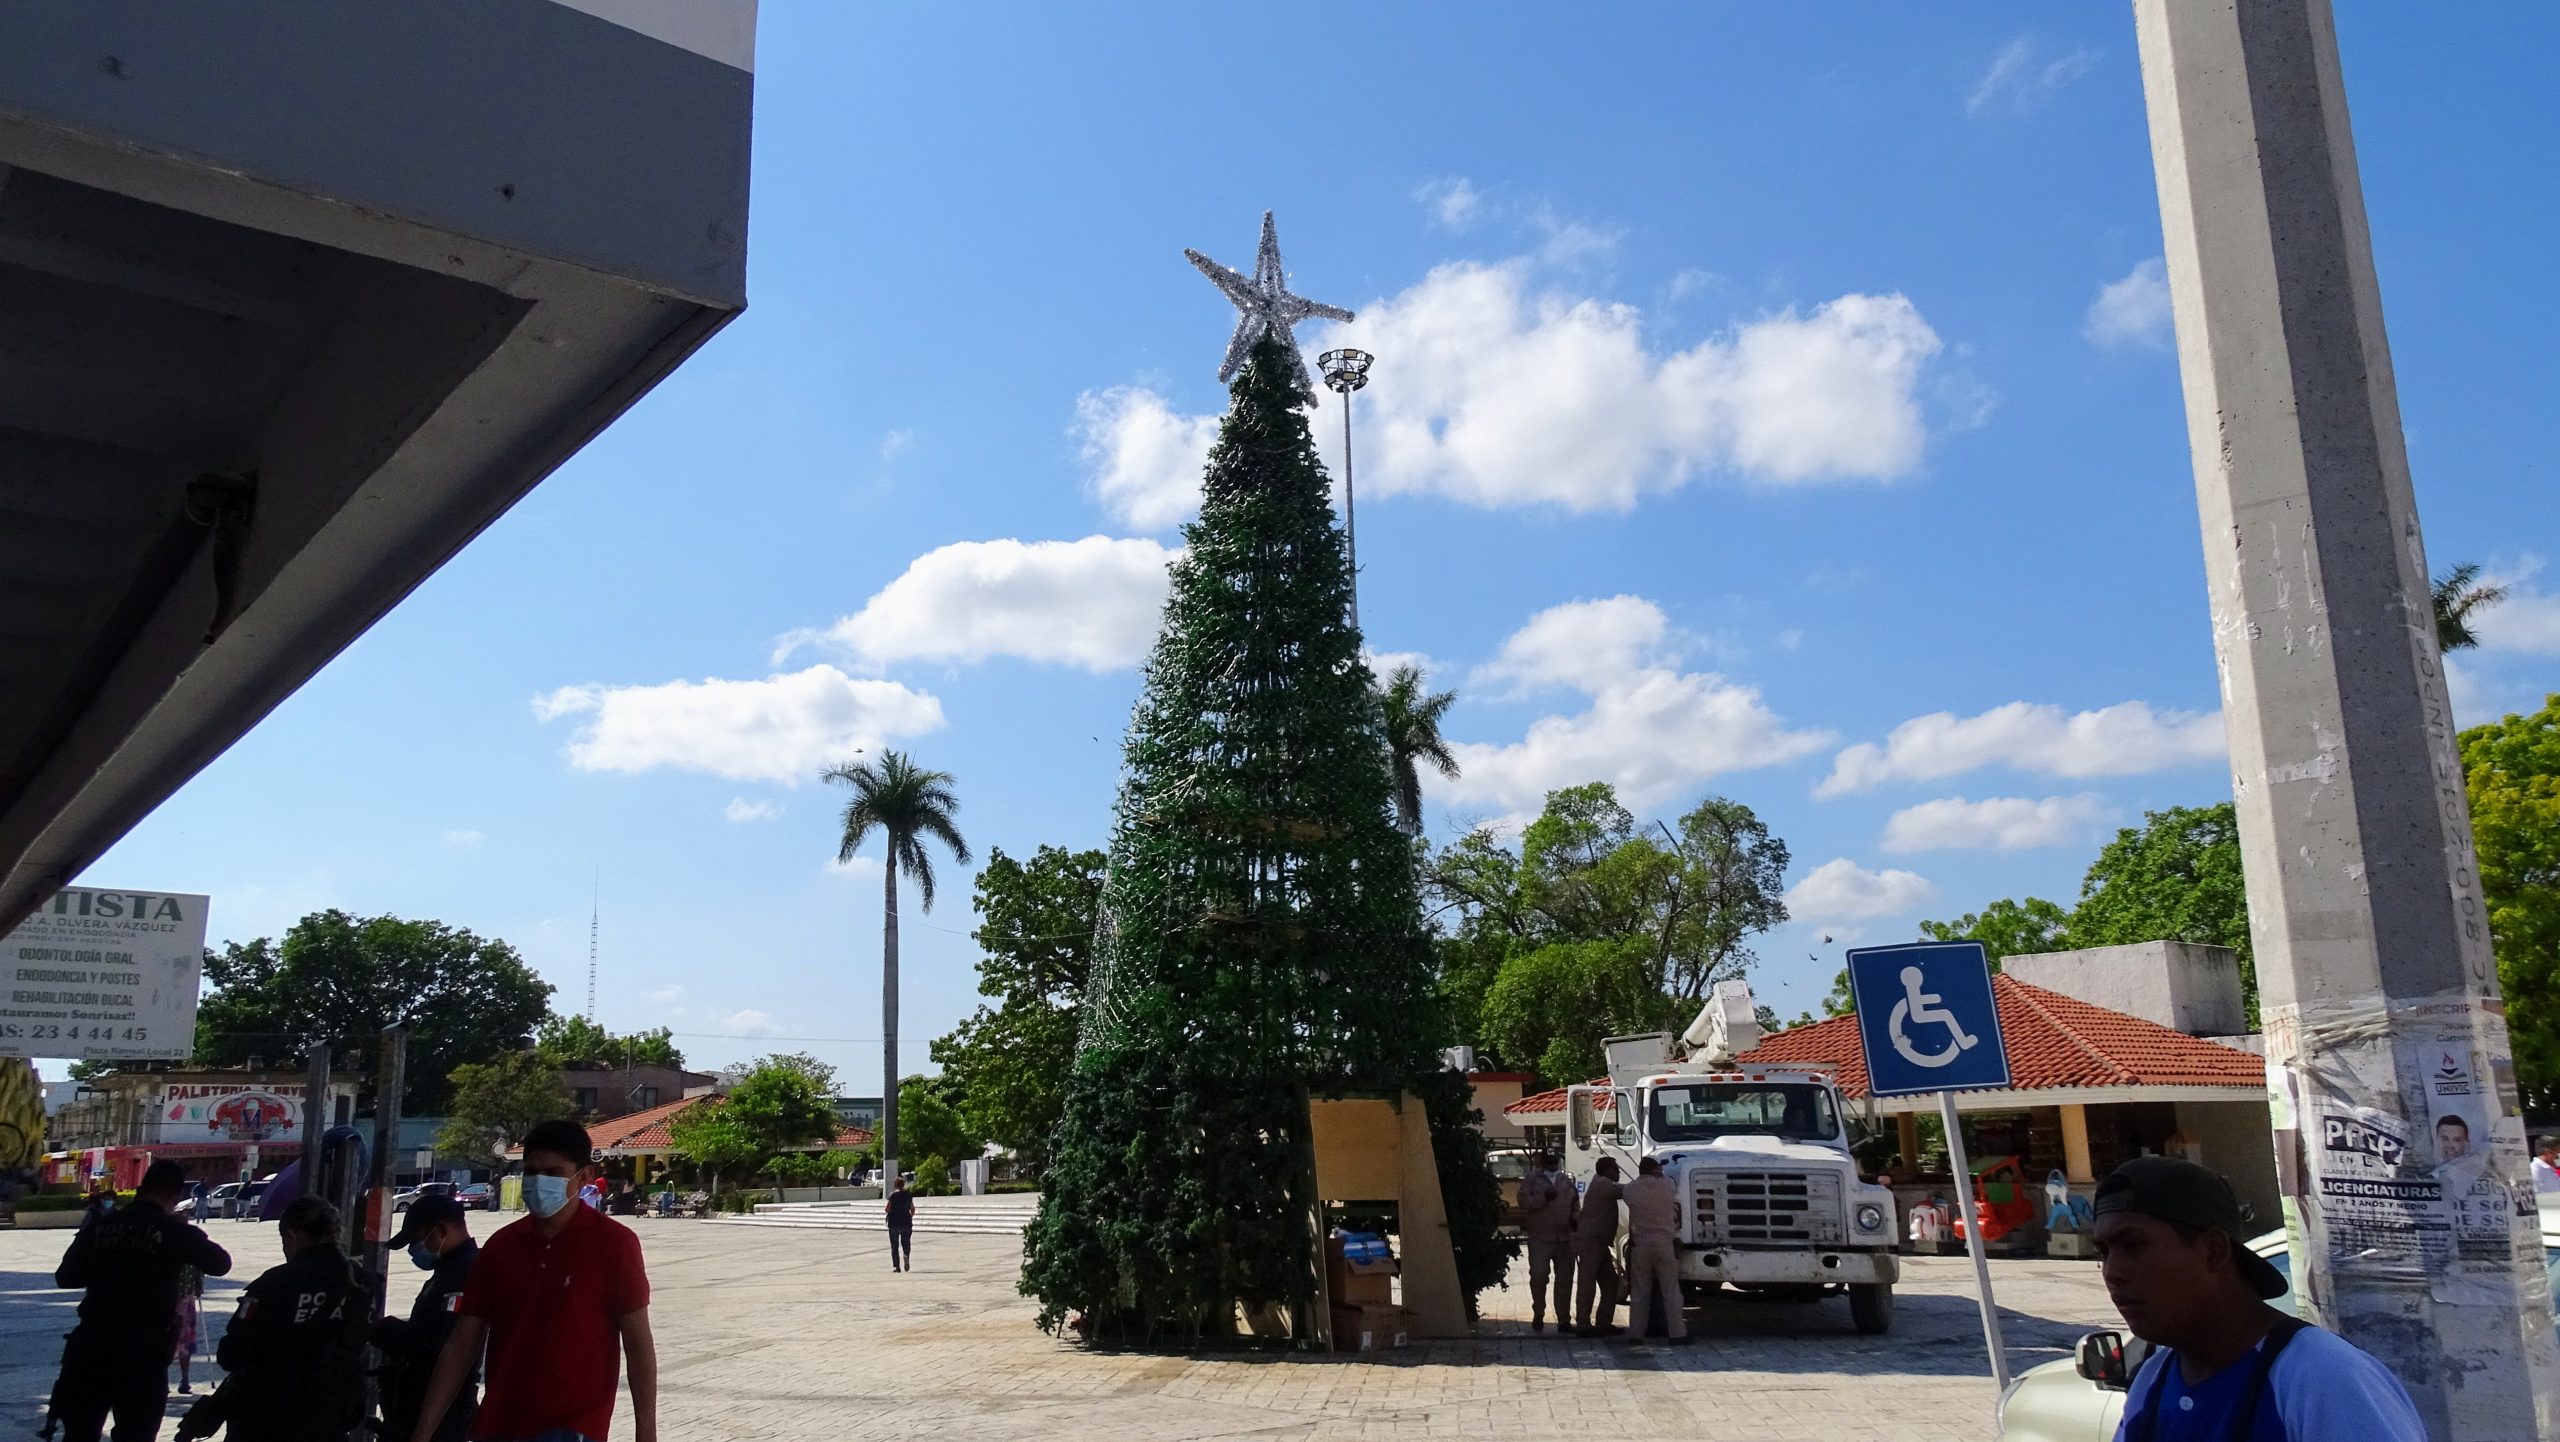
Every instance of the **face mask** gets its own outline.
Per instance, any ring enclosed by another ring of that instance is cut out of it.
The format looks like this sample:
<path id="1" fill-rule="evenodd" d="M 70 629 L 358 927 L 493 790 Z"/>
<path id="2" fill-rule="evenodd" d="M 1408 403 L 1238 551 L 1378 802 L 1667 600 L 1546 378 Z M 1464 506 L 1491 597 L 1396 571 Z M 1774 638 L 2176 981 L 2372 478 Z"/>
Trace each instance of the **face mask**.
<path id="1" fill-rule="evenodd" d="M 429 1248 L 424 1242 L 412 1243 L 408 1248 L 408 1255 L 414 1266 L 421 1270 L 433 1271 L 440 1259 L 437 1253 Z"/>
<path id="2" fill-rule="evenodd" d="M 537 1218 L 549 1218 L 569 1204 L 571 1196 L 568 1179 L 550 1175 L 530 1174 L 524 1178 L 524 1195 L 527 1206 Z"/>

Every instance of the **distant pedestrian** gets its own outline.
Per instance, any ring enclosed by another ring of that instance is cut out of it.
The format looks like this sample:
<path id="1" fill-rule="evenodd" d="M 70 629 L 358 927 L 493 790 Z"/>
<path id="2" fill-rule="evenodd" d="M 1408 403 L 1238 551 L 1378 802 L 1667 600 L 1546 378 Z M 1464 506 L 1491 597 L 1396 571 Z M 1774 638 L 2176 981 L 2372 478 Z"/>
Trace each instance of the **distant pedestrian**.
<path id="1" fill-rule="evenodd" d="M 191 1264 L 181 1270 L 176 1320 L 177 1330 L 172 1361 L 180 1373 L 176 1391 L 181 1394 L 191 1394 L 191 1364 L 199 1344 L 201 1301 L 204 1288 L 203 1273 Z"/>
<path id="2" fill-rule="evenodd" d="M 603 1442 L 611 1430 L 618 1374 L 627 1362 L 634 1442 L 657 1442 L 657 1364 L 649 1313 L 650 1291 L 639 1240 L 633 1229 L 575 1201 L 595 1173 L 591 1137 L 577 1121 L 555 1120 L 537 1124 L 523 1139 L 523 1194 L 530 1214 L 501 1229 L 482 1247 L 456 1309 L 458 1319 L 436 1365 L 409 1442 L 432 1442 L 486 1342 L 485 1387 L 471 1433 L 482 1442 Z"/>
<path id="3" fill-rule="evenodd" d="M 369 1289 L 344 1248 L 344 1221 L 337 1209 L 319 1196 L 305 1195 L 288 1204 L 277 1225 L 284 1261 L 248 1284 L 217 1348 L 216 1359 L 227 1375 L 219 1388 L 189 1409 L 176 1432 L 181 1442 L 208 1436 L 219 1427 L 235 1442 L 341 1442 L 363 1419 Z"/>
<path id="4" fill-rule="evenodd" d="M 1559 1331 L 1566 1329 L 1570 1322 L 1575 1261 L 1573 1250 L 1577 1196 L 1573 1183 L 1558 1171 L 1557 1157 L 1551 1152 L 1540 1152 L 1521 1181 L 1517 1196 L 1526 1236 L 1533 1333 L 1545 1331 L 1548 1300 L 1552 1294 Z"/>
<path id="5" fill-rule="evenodd" d="M 2428 1435 L 2403 1385 L 2384 1365 L 2334 1334 L 2279 1312 L 2266 1303 L 2288 1290 L 2286 1274 L 2244 1244 L 2239 1203 L 2225 1179 L 2194 1163 L 2166 1156 L 2128 1160 L 2097 1186 L 2091 1235 L 2109 1295 L 2133 1333 L 2156 1347 L 2128 1386 L 2117 1442 L 2217 1442 L 2236 1437 L 2258 1442 L 2318 1442 L 2344 1437 L 2366 1442 L 2419 1442 Z"/>
<path id="6" fill-rule="evenodd" d="M 603 1211 L 604 1192 L 599 1180 L 591 1178 L 579 1189 L 578 1195 L 579 1201 L 591 1210 Z"/>
<path id="7" fill-rule="evenodd" d="M 1604 1156 L 1594 1163 L 1594 1175 L 1582 1195 L 1574 1232 L 1575 1300 L 1573 1332 L 1583 1336 L 1615 1336 L 1622 1330 L 1614 1325 L 1621 1281 L 1614 1263 L 1622 1190 L 1617 1160 Z"/>
<path id="8" fill-rule="evenodd" d="M 374 1321 L 372 1337 L 385 1362 L 382 1437 L 389 1442 L 406 1442 L 416 1431 L 436 1365 L 460 1318 L 459 1306 L 480 1249 L 469 1233 L 466 1213 L 460 1202 L 447 1194 L 417 1197 L 388 1247 L 396 1253 L 404 1250 L 412 1265 L 432 1274 L 417 1295 L 406 1318 L 386 1317 Z M 478 1358 L 474 1357 L 464 1382 L 433 1433 L 435 1442 L 463 1442 L 477 1413 Z"/>
<path id="9" fill-rule="evenodd" d="M 2537 1139 L 2531 1168 L 2534 1190 L 2538 1195 L 2560 1192 L 2560 1137 L 2545 1135 Z"/>
<path id="10" fill-rule="evenodd" d="M 86 1289 L 75 1328 L 67 1337 L 51 1410 L 63 1420 L 65 1442 L 98 1442 L 112 1413 L 116 1442 L 152 1442 L 163 1416 L 168 1367 L 175 1343 L 181 1274 L 189 1266 L 208 1276 L 228 1275 L 232 1258 L 200 1230 L 173 1215 L 184 1179 L 176 1162 L 161 1160 L 146 1169 L 132 1204 L 85 1224 L 68 1249 L 54 1275 L 57 1287 Z"/>
<path id="11" fill-rule="evenodd" d="M 914 1209 L 914 1196 L 908 1191 L 904 1178 L 893 1181 L 885 1203 L 886 1222 L 894 1271 L 912 1270 L 912 1244 Z"/>
<path id="12" fill-rule="evenodd" d="M 1641 1344 L 1647 1337 L 1658 1293 L 1669 1340 L 1676 1346 L 1689 1342 L 1683 1297 L 1679 1284 L 1676 1241 L 1679 1218 L 1678 1193 L 1654 1156 L 1640 1159 L 1638 1178 L 1624 1189 L 1627 1215 L 1627 1271 L 1631 1290 L 1630 1339 Z"/>

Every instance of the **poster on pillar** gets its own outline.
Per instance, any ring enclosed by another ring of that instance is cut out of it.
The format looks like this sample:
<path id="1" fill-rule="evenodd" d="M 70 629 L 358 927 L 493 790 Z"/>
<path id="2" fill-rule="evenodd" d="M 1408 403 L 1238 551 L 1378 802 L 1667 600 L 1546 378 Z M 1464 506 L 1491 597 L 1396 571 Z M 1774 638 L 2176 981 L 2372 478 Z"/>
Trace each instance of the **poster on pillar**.
<path id="1" fill-rule="evenodd" d="M 2438 1301 L 2460 1305 L 2506 1305 L 2512 1298 L 2511 1273 L 2518 1253 L 2540 1256 L 2538 1216 L 2529 1183 L 2501 1174 L 2498 1155 L 2522 1155 L 2521 1121 L 2502 1115 L 2491 1073 L 2479 1064 L 2466 1034 L 2450 1031 L 2439 1037 L 2401 1043 L 2401 1075 L 2420 1078 L 2427 1152 L 2420 1160 L 2438 1186 L 2451 1244 L 2439 1267 L 2429 1269 L 2430 1290 Z"/>
<path id="2" fill-rule="evenodd" d="M 72 886 L 57 892 L 0 942 L 0 966 L 5 966 L 7 987 L 0 990 L 0 1055 L 95 1060 L 185 1059 L 192 1051 L 209 899 L 203 895 Z"/>

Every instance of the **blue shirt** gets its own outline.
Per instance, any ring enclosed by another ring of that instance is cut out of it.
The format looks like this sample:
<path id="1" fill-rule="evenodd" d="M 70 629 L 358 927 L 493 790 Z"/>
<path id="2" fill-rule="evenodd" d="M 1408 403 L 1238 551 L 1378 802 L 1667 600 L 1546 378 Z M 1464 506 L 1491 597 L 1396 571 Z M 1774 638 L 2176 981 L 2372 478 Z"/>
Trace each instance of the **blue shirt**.
<path id="1" fill-rule="evenodd" d="M 2350 1437 L 2362 1442 L 2426 1442 L 2426 1433 L 2414 1405 L 2399 1380 L 2378 1361 L 2331 1332 L 2307 1326 L 2278 1355 L 2246 1431 L 2235 1429 L 2233 1416 L 2258 1369 L 2258 1348 L 2190 1388 L 2167 1348 L 2153 1352 L 2129 1387 L 2116 1442 L 2322 1442 Z M 2135 1436 L 2131 1428 L 2157 1392 L 2156 1427 L 2148 1439 Z"/>

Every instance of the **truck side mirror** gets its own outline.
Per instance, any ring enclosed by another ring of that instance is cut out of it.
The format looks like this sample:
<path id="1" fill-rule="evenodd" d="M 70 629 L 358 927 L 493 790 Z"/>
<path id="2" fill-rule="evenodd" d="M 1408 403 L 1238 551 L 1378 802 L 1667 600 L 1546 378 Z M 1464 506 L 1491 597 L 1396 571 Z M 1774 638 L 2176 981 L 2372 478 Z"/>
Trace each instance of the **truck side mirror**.
<path id="1" fill-rule="evenodd" d="M 2122 1337 L 2114 1331 L 2099 1331 L 2081 1336 L 2075 1349 L 2075 1370 L 2080 1377 L 2109 1390 L 2127 1390 L 2130 1381 Z"/>
<path id="2" fill-rule="evenodd" d="M 1596 1127 L 1596 1116 L 1592 1093 L 1586 1090 L 1577 1090 L 1569 1094 L 1569 1128 L 1573 1143 L 1578 1150 L 1589 1151 L 1592 1146 L 1592 1135 Z"/>

